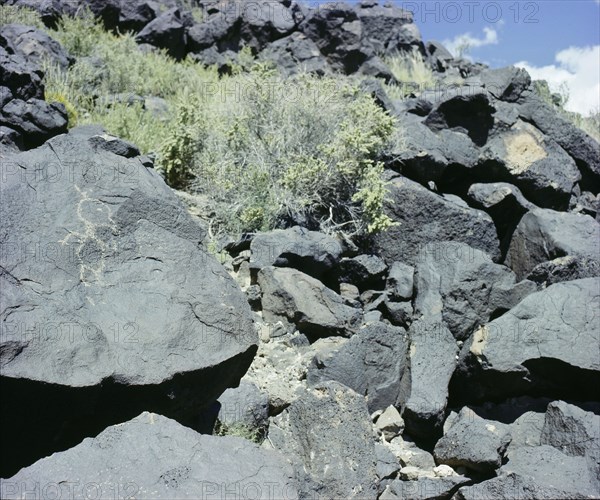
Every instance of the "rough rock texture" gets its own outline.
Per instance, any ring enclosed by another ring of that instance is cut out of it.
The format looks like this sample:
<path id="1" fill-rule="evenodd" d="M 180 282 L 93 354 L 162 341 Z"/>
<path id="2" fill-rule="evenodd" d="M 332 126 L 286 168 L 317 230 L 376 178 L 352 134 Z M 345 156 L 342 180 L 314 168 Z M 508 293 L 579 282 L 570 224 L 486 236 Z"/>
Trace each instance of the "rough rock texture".
<path id="1" fill-rule="evenodd" d="M 361 316 L 360 311 L 345 304 L 344 300 L 340 296 L 317 280 L 297 270 L 289 268 L 278 268 L 269 266 L 260 270 L 257 279 L 262 291 L 262 303 L 264 318 L 268 323 L 275 323 L 281 321 L 288 325 L 293 325 L 311 338 L 323 336 L 336 335 L 349 336 L 358 326 Z"/>
<path id="2" fill-rule="evenodd" d="M 500 470 L 499 475 L 515 474 L 533 479 L 535 483 L 544 487 L 562 491 L 565 493 L 555 498 L 594 498 L 598 496 L 599 487 L 598 479 L 588 466 L 586 458 L 578 456 L 569 456 L 555 448 L 547 445 L 535 447 L 522 447 L 512 453 L 509 461 Z"/>
<path id="3" fill-rule="evenodd" d="M 540 444 L 545 444 L 555 447 L 567 455 L 586 457 L 593 472 L 598 482 L 598 487 L 600 492 L 600 416 L 591 412 L 587 412 L 573 405 L 568 404 L 562 401 L 557 401 L 549 404 L 546 412 L 545 419 L 540 438 Z"/>
<path id="4" fill-rule="evenodd" d="M 38 149 L 10 157 L 4 165 L 7 179 L 2 185 L 2 274 L 2 336 L 1 340 L 2 392 L 15 403 L 2 414 L 2 441 L 14 449 L 9 463 L 3 463 L 1 468 L 24 466 L 43 455 L 78 442 L 84 437 L 145 410 L 160 411 L 164 414 L 190 423 L 202 406 L 215 400 L 224 389 L 238 383 L 256 351 L 257 338 L 245 297 L 221 266 L 200 247 L 205 231 L 193 221 L 155 171 L 143 167 L 139 158 L 127 159 L 92 146 L 89 134 L 76 132 L 54 138 Z"/>
<path id="5" fill-rule="evenodd" d="M 362 328 L 346 342 L 338 348 L 317 354 L 309 367 L 307 379 L 310 384 L 326 380 L 336 380 L 367 398 L 369 411 L 382 410 L 399 402 L 400 382 L 406 368 L 408 341 L 404 328 L 395 327 L 381 323 L 373 323 Z"/>
<path id="6" fill-rule="evenodd" d="M 463 476 L 454 476 L 445 478 L 420 477 L 415 480 L 406 481 L 400 480 L 395 480 L 390 483 L 380 497 L 380 500 L 401 500 L 409 498 L 416 500 L 442 500 L 448 498 L 463 485 L 470 483 L 469 479 Z"/>
<path id="7" fill-rule="evenodd" d="M 255 272 L 267 266 L 288 267 L 296 268 L 315 278 L 320 279 L 336 265 L 342 254 L 343 247 L 340 241 L 335 238 L 316 231 L 309 231 L 300 227 L 294 227 L 289 229 L 272 231 L 258 234 L 254 237 L 250 245 L 250 269 Z"/>
<path id="8" fill-rule="evenodd" d="M 567 208 L 570 197 L 576 183 L 581 179 L 581 175 L 573 159 L 553 140 L 547 137 L 531 124 L 518 120 L 515 124 L 488 140 L 482 151 L 480 160 L 483 164 L 481 168 L 490 169 L 489 177 L 507 181 L 519 187 L 524 194 L 539 206 L 560 209 Z"/>
<path id="9" fill-rule="evenodd" d="M 65 71 L 70 64 L 71 60 L 68 54 L 57 41 L 53 39 L 47 34 L 33 27 L 16 24 L 8 24 L 0 27 L 0 45 L 11 53 L 21 55 L 31 62 L 39 66 L 43 65 L 45 58 Z"/>
<path id="10" fill-rule="evenodd" d="M 33 98 L 42 99 L 44 95 L 44 87 L 42 81 L 43 73 L 39 67 L 31 64 L 22 56 L 17 54 L 13 55 L 9 54 L 4 48 L 0 47 L 0 80 L 4 86 L 10 89 L 14 97 L 19 99 L 26 100 Z"/>
<path id="11" fill-rule="evenodd" d="M 412 298 L 414 293 L 414 268 L 401 262 L 392 262 L 386 281 L 386 288 L 389 292 L 390 297 L 395 300 L 408 300 Z"/>
<path id="12" fill-rule="evenodd" d="M 426 319 L 421 319 L 412 324 L 409 331 L 409 369 L 405 371 L 401 386 L 400 400 L 402 404 L 404 418 L 408 432 L 413 436 L 430 440 L 440 435 L 448 397 L 448 384 L 456 365 L 456 356 L 458 349 L 454 338 L 443 322 L 437 322 Z"/>
<path id="13" fill-rule="evenodd" d="M 223 431 L 227 432 L 228 429 L 235 429 L 241 427 L 250 431 L 262 431 L 268 426 L 269 406 L 269 399 L 267 394 L 259 389 L 256 385 L 243 379 L 237 388 L 228 389 L 220 396 L 218 401 L 220 405 L 219 412 L 217 417 Z"/>
<path id="14" fill-rule="evenodd" d="M 540 284 L 544 284 L 548 286 L 552 284 L 564 281 L 570 281 L 585 278 L 600 276 L 600 259 L 587 257 L 576 255 L 568 255 L 563 257 L 559 257 L 549 261 L 536 265 L 528 276 L 528 279 Z"/>
<path id="15" fill-rule="evenodd" d="M 39 146 L 49 138 L 67 131 L 67 113 L 63 104 L 57 103 L 48 103 L 39 99 L 32 98 L 26 101 L 18 99 L 14 99 L 7 103 L 0 111 L 0 123 L 8 126 L 19 132 L 22 136 L 24 145 L 28 148 Z"/>
<path id="16" fill-rule="evenodd" d="M 598 194 L 600 183 L 600 144 L 576 126 L 556 113 L 554 109 L 532 92 L 528 92 L 520 99 L 518 111 L 521 118 L 533 124 L 546 135 L 551 138 L 563 148 L 576 162 L 582 174 L 581 188 Z"/>
<path id="17" fill-rule="evenodd" d="M 384 261 L 380 258 L 374 255 L 359 255 L 355 257 L 342 259 L 339 263 L 337 269 L 338 278 L 340 282 L 355 284 L 360 290 L 383 288 L 384 282 L 384 278 L 388 268 Z"/>
<path id="18" fill-rule="evenodd" d="M 600 224 L 591 217 L 586 215 L 560 212 L 546 209 L 533 209 L 523 216 L 513 235 L 506 259 L 507 263 L 515 272 L 519 278 L 523 278 L 540 263 L 568 255 L 586 257 L 592 259 L 600 260 Z"/>
<path id="19" fill-rule="evenodd" d="M 94 438 L 88 438 L 73 448 L 41 460 L 23 469 L 11 478 L 0 481 L 0 491 L 3 499 L 19 499 L 34 492 L 37 498 L 84 498 L 92 496 L 99 498 L 121 497 L 166 499 L 179 498 L 224 498 L 234 492 L 240 497 L 263 499 L 282 498 L 298 498 L 291 469 L 277 452 L 264 449 L 242 438 L 201 435 L 175 421 L 154 413 L 145 412 L 130 421 L 109 427 Z"/>
<path id="20" fill-rule="evenodd" d="M 329 381 L 317 385 L 306 391 L 286 410 L 272 421 L 269 431 L 269 441 L 290 460 L 295 469 L 301 498 L 350 498 L 373 499 L 377 497 L 376 477 L 376 467 L 377 461 L 369 416 L 364 398 L 337 382 Z"/>
<path id="21" fill-rule="evenodd" d="M 543 499 L 552 500 L 563 498 L 586 498 L 586 495 L 574 495 L 573 492 L 562 489 L 560 483 L 555 487 L 545 483 L 543 481 L 539 482 L 530 476 L 524 476 L 514 473 L 510 473 L 473 485 L 460 488 L 453 498 L 457 500 L 539 500 Z"/>
<path id="22" fill-rule="evenodd" d="M 380 254 L 387 262 L 400 261 L 412 265 L 416 263 L 419 252 L 425 245 L 442 241 L 459 241 L 486 252 L 495 260 L 499 258 L 499 245 L 493 221 L 487 214 L 478 210 L 471 209 L 450 201 L 414 182 L 402 177 L 392 179 L 386 209 L 389 216 L 401 224 L 375 237 L 375 244 Z"/>
<path id="23" fill-rule="evenodd" d="M 459 242 L 441 242 L 424 248 L 419 255 L 416 270 L 416 284 L 415 315 L 427 318 L 434 316 L 441 311 L 443 319 L 454 336 L 461 341 L 467 338 L 476 328 L 489 321 L 493 315 L 510 309 L 528 294 L 536 291 L 536 285 L 529 281 L 517 283 L 514 273 L 506 267 L 494 263 L 486 253 Z"/>
<path id="24" fill-rule="evenodd" d="M 588 278 L 579 280 L 558 283 L 528 296 L 516 306 L 502 316 L 479 329 L 465 346 L 468 351 L 461 364 L 461 373 L 467 380 L 456 380 L 456 392 L 473 396 L 517 396 L 534 390 L 562 397 L 578 397 L 594 399 L 596 385 L 599 381 L 600 361 L 597 350 L 600 339 L 600 322 L 598 318 L 598 304 L 600 300 L 600 278 Z"/>
<path id="25" fill-rule="evenodd" d="M 322 55 L 317 46 L 313 41 L 300 32 L 295 32 L 288 36 L 272 43 L 264 50 L 260 54 L 261 58 L 275 63 L 283 73 L 289 76 L 302 71 L 323 75 L 331 71 L 326 58 Z"/>
<path id="26" fill-rule="evenodd" d="M 137 43 L 146 43 L 165 50 L 173 57 L 177 59 L 181 59 L 185 56 L 186 38 L 186 31 L 182 17 L 179 9 L 172 9 L 165 12 L 145 26 L 136 36 Z"/>
<path id="27" fill-rule="evenodd" d="M 437 463 L 447 464 L 455 468 L 461 466 L 481 472 L 489 472 L 499 468 L 502 463 L 502 459 L 511 440 L 509 427 L 499 422 L 487 420 L 480 417 L 468 407 L 464 407 L 459 414 L 448 418 L 449 422 L 446 422 L 444 435 L 436 444 L 434 454 Z"/>

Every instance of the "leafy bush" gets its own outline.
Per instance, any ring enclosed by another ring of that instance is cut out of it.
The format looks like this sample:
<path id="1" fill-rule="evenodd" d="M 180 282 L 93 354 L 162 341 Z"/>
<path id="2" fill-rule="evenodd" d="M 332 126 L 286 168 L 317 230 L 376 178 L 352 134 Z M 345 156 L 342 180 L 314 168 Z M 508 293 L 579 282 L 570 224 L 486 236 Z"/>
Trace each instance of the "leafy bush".
<path id="1" fill-rule="evenodd" d="M 342 230 L 351 236 L 387 229 L 393 222 L 383 214 L 384 185 L 381 179 L 382 165 L 377 160 L 387 147 L 394 129 L 393 119 L 376 105 L 372 98 L 349 84 L 333 78 L 319 78 L 304 74 L 287 81 L 266 65 L 257 64 L 250 73 L 235 75 L 225 79 L 198 103 L 190 100 L 188 106 L 196 110 L 197 118 L 193 126 L 197 135 L 196 153 L 189 167 L 194 178 L 191 187 L 211 198 L 214 204 L 216 225 L 227 231 L 234 232 L 265 230 L 294 223 L 327 231 Z M 187 145 L 187 135 L 178 139 Z"/>
<path id="2" fill-rule="evenodd" d="M 44 29 L 44 25 L 38 12 L 32 9 L 24 7 L 8 5 L 0 5 L 0 25 L 11 24 L 20 24 L 35 27 L 39 29 Z"/>
<path id="3" fill-rule="evenodd" d="M 249 51 L 242 51 L 229 76 L 220 77 L 216 68 L 207 68 L 190 60 L 177 62 L 162 52 L 142 53 L 132 36 L 107 33 L 88 11 L 78 17 L 61 19 L 58 30 L 49 33 L 78 58 L 67 71 L 46 64 L 47 95 L 68 105 L 73 124 L 100 123 L 111 133 L 137 144 L 144 153 L 156 152 L 157 166 L 171 186 L 204 194 L 214 206 L 214 229 L 233 233 L 282 227 L 293 223 L 327 231 L 342 231 L 351 236 L 385 230 L 393 222 L 382 213 L 386 187 L 380 177 L 384 167 L 378 160 L 387 147 L 394 130 L 394 120 L 377 106 L 371 97 L 361 93 L 344 77 L 320 78 L 303 74 L 287 81 L 269 64 L 256 62 Z M 156 95 L 166 100 L 169 110 L 158 117 L 144 107 L 144 98 Z"/>

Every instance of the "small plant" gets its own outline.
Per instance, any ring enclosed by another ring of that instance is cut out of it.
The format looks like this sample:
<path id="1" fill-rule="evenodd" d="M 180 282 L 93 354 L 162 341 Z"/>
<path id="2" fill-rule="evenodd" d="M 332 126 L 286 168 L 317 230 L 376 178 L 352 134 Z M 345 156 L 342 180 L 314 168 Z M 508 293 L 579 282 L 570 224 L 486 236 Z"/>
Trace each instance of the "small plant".
<path id="1" fill-rule="evenodd" d="M 412 93 L 419 93 L 427 89 L 434 87 L 436 80 L 432 69 L 422 55 L 418 51 L 414 50 L 411 52 L 399 52 L 391 56 L 385 57 L 384 61 L 388 66 L 397 82 L 397 84 L 388 85 L 393 95 L 403 97 Z"/>
<path id="2" fill-rule="evenodd" d="M 36 11 L 27 7 L 10 5 L 0 5 L 0 26 L 7 24 L 20 24 L 28 26 L 32 26 L 39 29 L 44 29 L 44 25 L 41 18 L 40 14 Z"/>
<path id="3" fill-rule="evenodd" d="M 242 438 L 253 442 L 259 444 L 265 439 L 264 430 L 260 429 L 253 429 L 243 424 L 239 423 L 229 426 L 217 420 L 215 427 L 214 434 L 218 436 L 233 436 Z"/>

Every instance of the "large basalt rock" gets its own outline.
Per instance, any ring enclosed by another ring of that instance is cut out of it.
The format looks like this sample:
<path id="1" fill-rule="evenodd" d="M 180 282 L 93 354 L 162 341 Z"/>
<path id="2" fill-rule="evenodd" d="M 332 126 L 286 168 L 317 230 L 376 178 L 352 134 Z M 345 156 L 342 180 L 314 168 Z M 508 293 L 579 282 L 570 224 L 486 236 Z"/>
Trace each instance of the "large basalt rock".
<path id="1" fill-rule="evenodd" d="M 553 396 L 585 399 L 594 399 L 596 386 L 600 379 L 600 360 L 596 349 L 600 338 L 600 322 L 598 318 L 598 305 L 600 301 L 600 278 L 587 278 L 578 280 L 558 283 L 526 297 L 517 305 L 503 315 L 479 329 L 465 345 L 466 351 L 454 387 L 455 395 L 461 394 L 468 398 L 503 397 L 520 395 L 535 392 Z"/>
<path id="2" fill-rule="evenodd" d="M 355 9 L 363 28 L 363 44 L 369 44 L 378 54 L 393 55 L 401 51 L 419 50 L 421 54 L 425 52 L 420 33 L 413 21 L 413 13 L 390 3 L 380 4 L 376 2 L 359 2 Z"/>
<path id="3" fill-rule="evenodd" d="M 553 446 L 568 456 L 584 457 L 588 460 L 589 466 L 598 482 L 598 487 L 600 491 L 600 417 L 592 412 L 584 410 L 576 406 L 560 401 L 549 403 L 545 416 L 544 424 L 540 436 L 540 444 Z"/>
<path id="4" fill-rule="evenodd" d="M 404 329 L 387 325 L 383 323 L 373 323 L 361 329 L 346 342 L 339 347 L 317 354 L 309 367 L 307 377 L 308 382 L 313 384 L 326 380 L 335 380 L 365 396 L 371 413 L 377 410 L 381 410 L 398 403 L 400 394 L 400 382 L 407 366 L 408 338 Z"/>
<path id="5" fill-rule="evenodd" d="M 414 322 L 409 329 L 409 350 L 408 369 L 405 369 L 401 387 L 400 401 L 407 430 L 411 436 L 430 441 L 441 435 L 443 422 L 448 398 L 448 386 L 456 365 L 457 344 L 451 333 L 443 322 L 425 318 Z"/>
<path id="6" fill-rule="evenodd" d="M 186 29 L 180 10 L 176 8 L 164 13 L 145 26 L 136 36 L 137 43 L 146 43 L 158 48 L 164 49 L 173 57 L 177 59 L 182 59 L 186 53 L 186 45 L 187 41 L 186 34 Z"/>
<path id="7" fill-rule="evenodd" d="M 375 442 L 372 435 L 371 423 L 364 398 L 337 382 L 329 381 L 317 385 L 307 390 L 286 410 L 280 415 L 273 419 L 269 431 L 269 441 L 291 461 L 296 473 L 301 498 L 348 498 L 377 499 L 377 484 Z"/>
<path id="8" fill-rule="evenodd" d="M 154 498 L 158 499 L 187 498 L 225 498 L 234 492 L 240 497 L 263 499 L 276 498 L 296 499 L 298 495 L 291 468 L 277 452 L 263 449 L 247 440 L 236 437 L 218 437 L 199 434 L 175 421 L 154 413 L 144 412 L 132 420 L 107 428 L 96 437 L 87 439 L 73 448 L 40 460 L 9 478 L 0 481 L 0 493 L 3 499 L 19 499 L 34 493 L 39 498 L 85 498 L 93 495 L 99 498 Z"/>
<path id="9" fill-rule="evenodd" d="M 502 182 L 495 182 L 493 183 L 476 183 L 471 185 L 468 190 L 467 196 L 472 205 L 487 212 L 493 219 L 497 229 L 500 240 L 502 255 L 505 256 L 513 234 L 516 227 L 525 213 L 537 207 L 528 201 L 517 187 L 511 184 Z"/>
<path id="10" fill-rule="evenodd" d="M 508 426 L 499 422 L 484 419 L 480 417 L 468 407 L 464 407 L 459 414 L 449 417 L 445 425 L 446 430 L 443 437 L 436 444 L 434 454 L 437 463 L 446 464 L 455 468 L 462 466 L 480 472 L 491 472 L 500 467 L 507 448 L 511 440 L 510 430 Z"/>
<path id="11" fill-rule="evenodd" d="M 43 76 L 43 72 L 35 65 L 31 64 L 22 56 L 17 54 L 13 55 L 9 54 L 4 48 L 0 47 L 0 80 L 4 86 L 11 90 L 14 97 L 19 99 L 26 100 L 32 98 L 43 99 L 44 95 L 44 88 L 42 80 Z"/>
<path id="12" fill-rule="evenodd" d="M 533 124 L 546 135 L 551 138 L 557 143 L 574 159 L 582 174 L 581 186 L 583 190 L 590 191 L 596 194 L 600 191 L 600 144 L 586 133 L 564 118 L 560 117 L 555 110 L 531 91 L 524 94 L 519 101 L 519 113 L 522 119 Z"/>
<path id="13" fill-rule="evenodd" d="M 262 298 L 263 316 L 266 321 L 273 324 L 281 321 L 288 326 L 293 326 L 313 340 L 319 337 L 335 335 L 350 336 L 359 325 L 361 315 L 359 310 L 347 305 L 342 297 L 324 285 L 319 281 L 295 269 L 285 268 L 265 267 L 258 274 L 257 279 L 262 291 Z"/>
<path id="14" fill-rule="evenodd" d="M 395 177 L 390 182 L 386 205 L 386 213 L 400 225 L 391 228 L 375 237 L 374 244 L 378 252 L 387 262 L 400 261 L 412 265 L 416 263 L 420 251 L 425 245 L 442 241 L 458 241 L 486 252 L 496 261 L 499 257 L 499 245 L 494 224 L 490 216 L 485 213 L 448 200 L 415 182 L 403 177 Z"/>
<path id="15" fill-rule="evenodd" d="M 373 48 L 362 43 L 364 35 L 364 27 L 355 10 L 352 6 L 341 3 L 327 3 L 309 11 L 299 26 L 300 31 L 304 33 L 309 39 L 313 40 L 323 55 L 325 55 L 334 69 L 348 74 L 354 72 L 370 57 L 374 55 Z"/>
<path id="16" fill-rule="evenodd" d="M 8 102 L 0 111 L 0 124 L 6 125 L 20 133 L 22 137 L 24 146 L 27 148 L 37 147 L 50 138 L 67 131 L 68 119 L 65 106 L 61 103 L 51 103 L 38 99 L 33 98 L 26 101 L 18 99 L 14 99 Z"/>
<path id="17" fill-rule="evenodd" d="M 343 251 L 342 243 L 334 237 L 314 231 L 309 231 L 300 227 L 294 227 L 289 229 L 272 231 L 256 235 L 250 245 L 251 252 L 249 265 L 251 270 L 256 272 L 267 266 L 288 267 L 295 268 L 315 278 L 320 279 L 338 263 Z"/>
<path id="18" fill-rule="evenodd" d="M 300 32 L 295 32 L 290 35 L 275 41 L 268 45 L 260 54 L 260 58 L 274 62 L 282 73 L 288 76 L 295 74 L 301 71 L 323 75 L 330 71 L 329 65 L 326 59 L 321 53 L 315 43 Z"/>
<path id="19" fill-rule="evenodd" d="M 498 471 L 501 477 L 511 474 L 515 474 L 522 477 L 530 478 L 536 484 L 543 487 L 560 491 L 564 493 L 554 498 L 593 498 L 597 497 L 599 489 L 598 479 L 589 467 L 585 457 L 567 455 L 555 448 L 547 445 L 543 445 L 536 447 L 522 447 L 511 453 L 510 460 Z"/>
<path id="20" fill-rule="evenodd" d="M 519 187 L 524 194 L 539 206 L 566 210 L 576 183 L 580 181 L 581 175 L 574 160 L 553 140 L 543 134 L 531 124 L 518 120 L 514 125 L 489 139 L 481 152 L 480 163 L 481 176 L 492 180 L 507 181 Z"/>
<path id="21" fill-rule="evenodd" d="M 533 209 L 523 216 L 513 234 L 506 258 L 506 264 L 511 267 L 519 278 L 524 278 L 539 264 L 561 257 L 574 256 L 595 260 L 600 260 L 600 224 L 589 215 L 559 212 L 547 209 Z"/>
<path id="22" fill-rule="evenodd" d="M 124 158 L 89 143 L 93 129 L 57 136 L 40 148 L 3 160 L 1 256 L 2 301 L 0 351 L 2 394 L 13 402 L 2 414 L 2 441 L 11 453 L 3 453 L 1 472 L 4 476 L 44 455 L 73 445 L 109 426 L 145 411 L 156 411 L 191 425 L 203 406 L 213 402 L 226 388 L 237 384 L 249 365 L 256 350 L 257 336 L 247 301 L 231 277 L 201 246 L 206 231 L 195 223 L 157 173 L 143 166 L 140 158 Z"/>
<path id="23" fill-rule="evenodd" d="M 16 24 L 8 24 L 0 28 L 0 45 L 7 49 L 11 49 L 13 53 L 21 55 L 27 59 L 28 61 L 40 66 L 47 60 L 61 68 L 62 70 L 66 70 L 70 64 L 71 60 L 68 54 L 57 41 L 51 38 L 48 34 L 33 27 Z"/>
<path id="24" fill-rule="evenodd" d="M 515 306 L 523 298 L 537 289 L 536 285 L 531 281 L 516 282 L 515 274 L 507 267 L 494 263 L 486 253 L 459 242 L 443 242 L 427 246 L 420 252 L 416 269 L 416 286 L 415 313 L 426 318 L 432 318 L 441 311 L 441 317 L 457 340 L 464 340 L 478 327 L 486 323 L 496 314 L 501 313 Z"/>

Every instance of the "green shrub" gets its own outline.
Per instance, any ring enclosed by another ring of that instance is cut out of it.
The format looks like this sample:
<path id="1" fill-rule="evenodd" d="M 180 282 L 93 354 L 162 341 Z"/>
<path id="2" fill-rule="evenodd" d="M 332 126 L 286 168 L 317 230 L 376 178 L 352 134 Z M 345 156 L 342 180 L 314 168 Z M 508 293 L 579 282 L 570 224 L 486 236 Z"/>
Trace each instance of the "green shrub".
<path id="1" fill-rule="evenodd" d="M 35 27 L 39 29 L 44 29 L 44 25 L 38 12 L 30 8 L 10 5 L 0 5 L 0 26 L 7 24 L 20 24 Z"/>
<path id="2" fill-rule="evenodd" d="M 192 103 L 198 117 L 194 125 L 197 135 L 197 150 L 189 166 L 193 179 L 192 188 L 210 197 L 214 203 L 216 225 L 229 232 L 264 230 L 286 225 L 289 220 L 326 231 L 342 230 L 351 236 L 385 229 L 392 223 L 383 213 L 384 184 L 380 176 L 383 166 L 376 161 L 388 146 L 394 127 L 393 119 L 376 105 L 372 98 L 340 79 L 316 77 L 304 74 L 286 81 L 266 65 L 257 64 L 251 72 L 222 79 L 215 95 L 205 96 L 200 105 Z"/>

